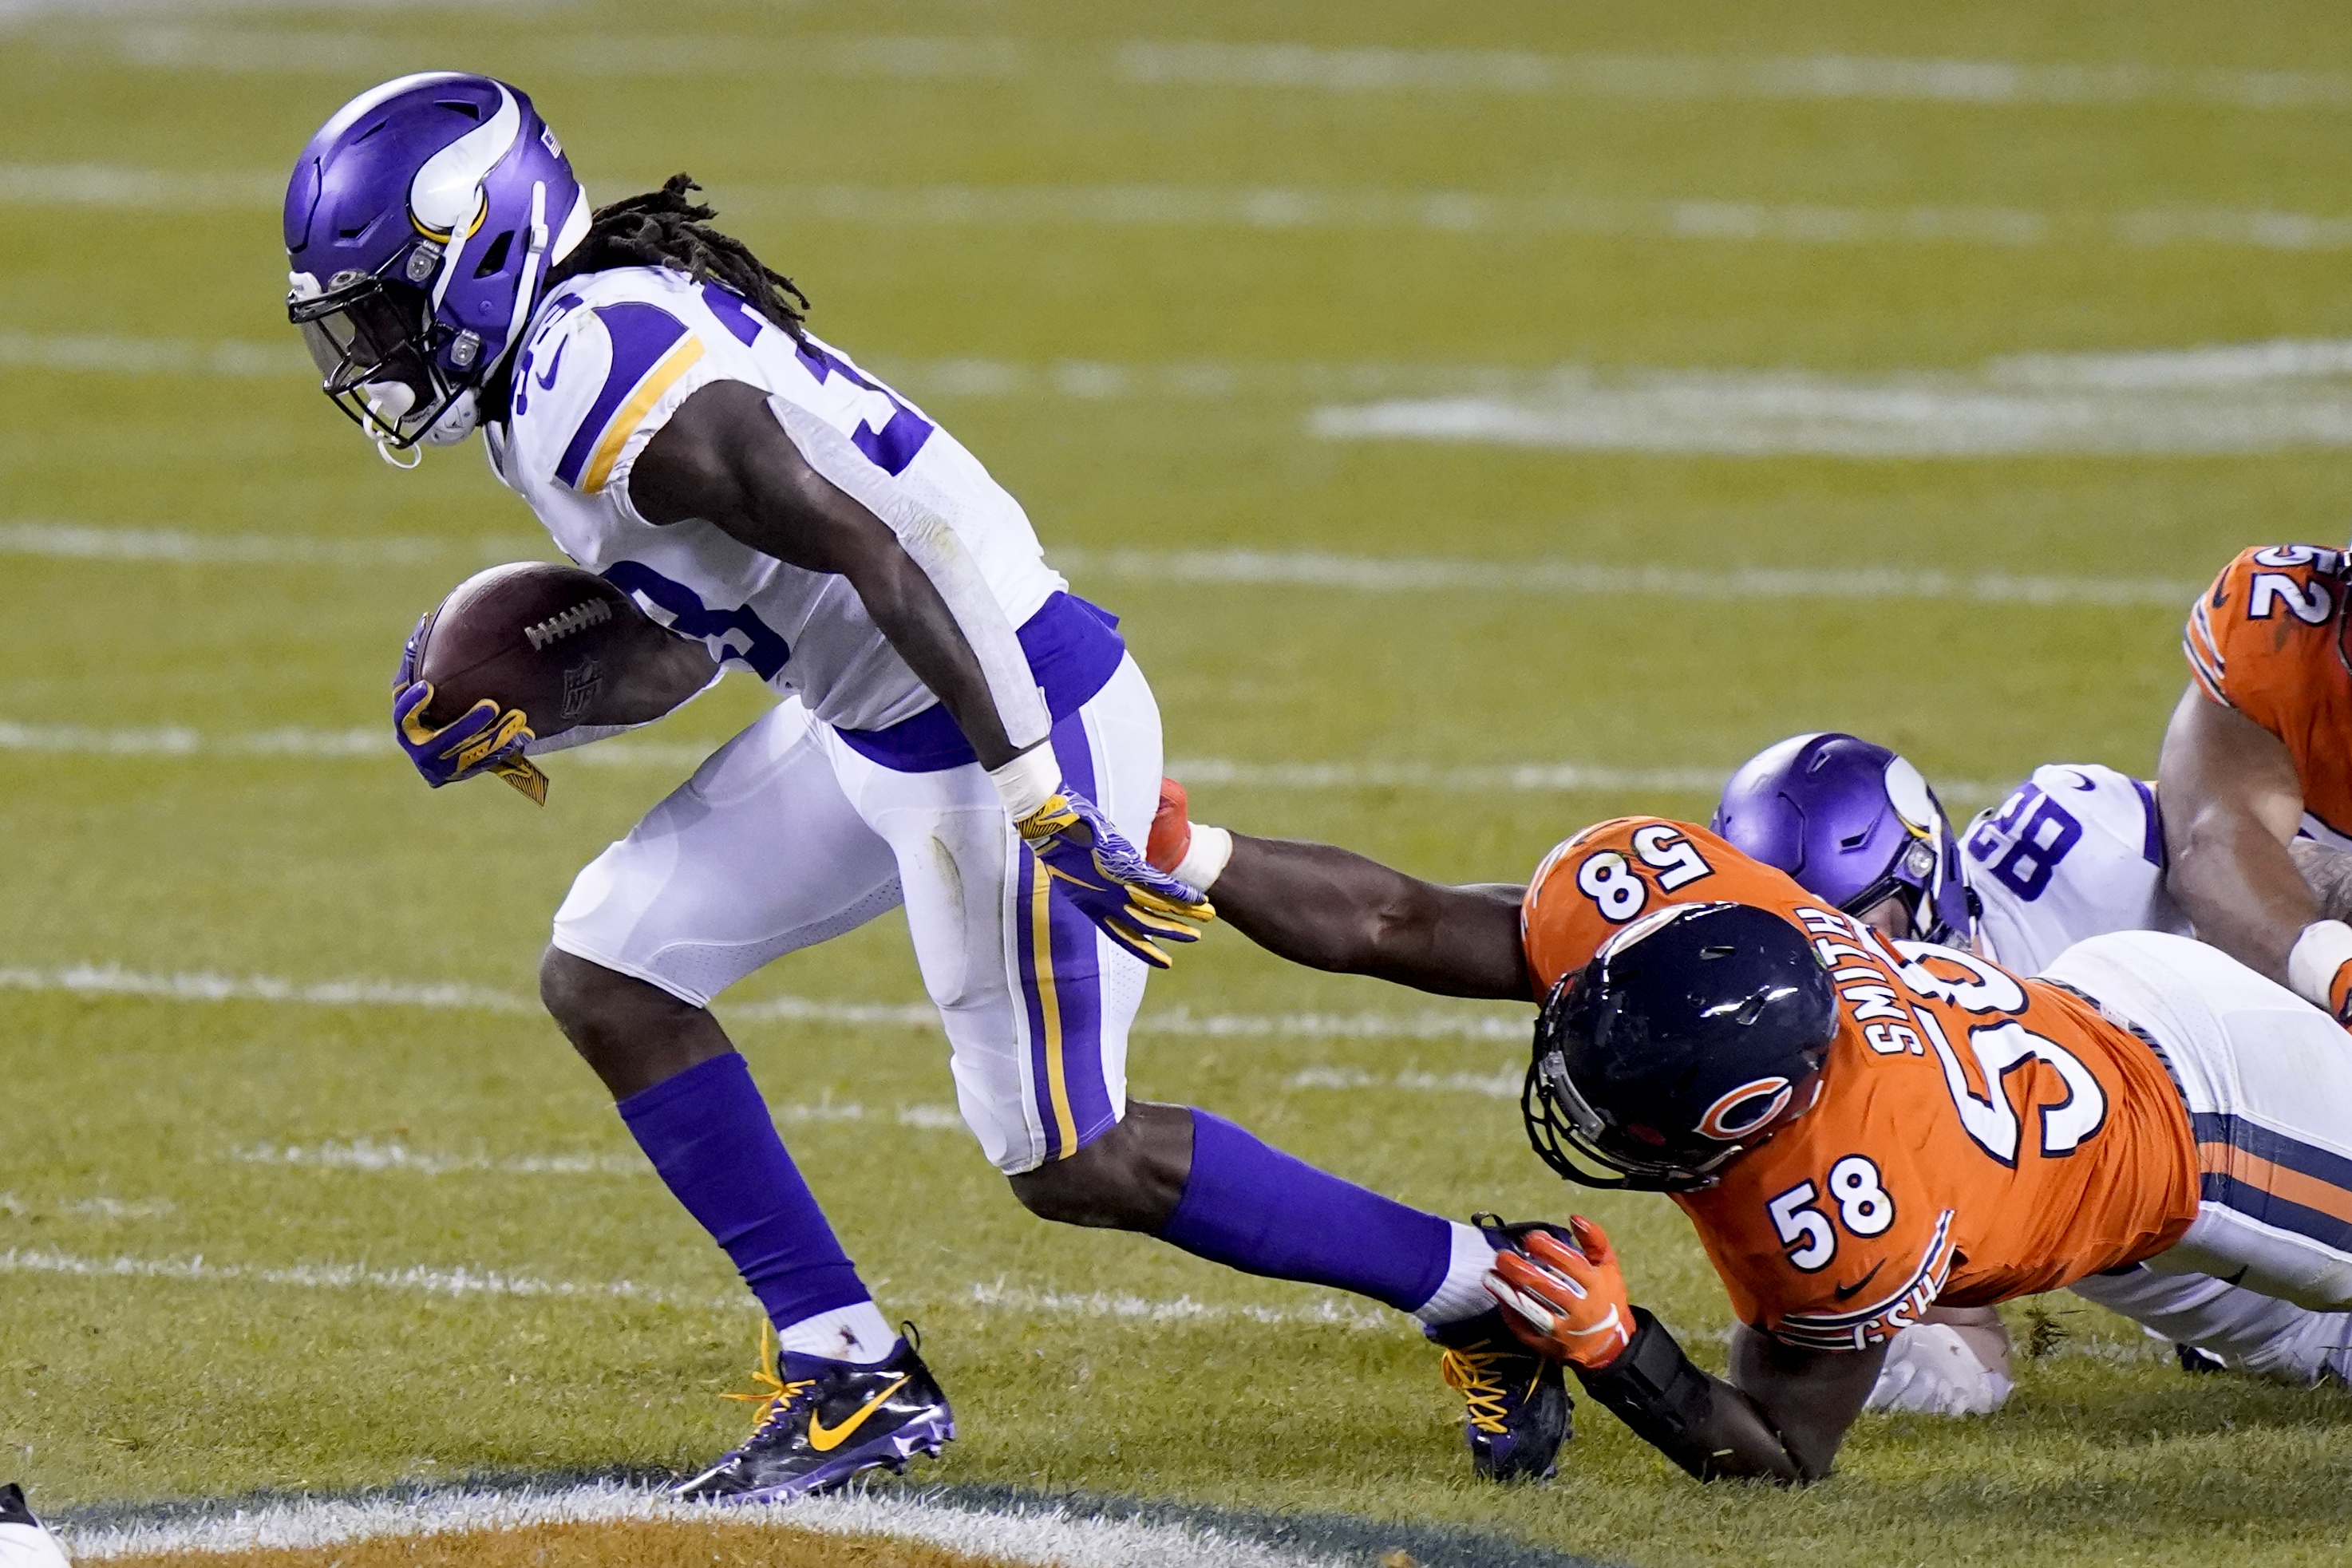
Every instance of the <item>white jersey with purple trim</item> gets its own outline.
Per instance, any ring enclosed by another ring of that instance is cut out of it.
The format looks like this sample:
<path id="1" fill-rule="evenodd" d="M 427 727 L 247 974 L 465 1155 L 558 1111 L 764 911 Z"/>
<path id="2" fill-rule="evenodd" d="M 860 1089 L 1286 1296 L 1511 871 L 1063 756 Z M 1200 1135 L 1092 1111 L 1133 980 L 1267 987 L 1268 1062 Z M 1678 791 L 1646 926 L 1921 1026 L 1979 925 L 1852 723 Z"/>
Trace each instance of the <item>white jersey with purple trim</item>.
<path id="1" fill-rule="evenodd" d="M 703 641 L 715 657 L 751 669 L 777 691 L 798 695 L 815 716 L 842 729 L 887 728 L 932 706 L 935 698 L 883 637 L 845 578 L 797 569 L 743 545 L 706 521 L 650 525 L 629 500 L 628 475 L 646 445 L 694 392 L 716 380 L 746 382 L 847 438 L 803 454 L 822 475 L 855 497 L 886 487 L 949 524 L 1012 624 L 1017 628 L 1066 584 L 1048 565 L 1023 508 L 965 448 L 919 409 L 814 336 L 795 340 L 724 288 L 660 267 L 628 267 L 588 274 L 558 286 L 538 309 L 519 355 L 509 421 L 488 431 L 493 469 L 528 502 L 565 555 L 629 592 L 656 621 Z"/>
<path id="2" fill-rule="evenodd" d="M 2045 765 L 1999 805 L 1978 815 L 1963 837 L 1967 879 L 1981 902 L 1980 942 L 1988 956 L 2017 974 L 2037 974 L 2070 946 L 2091 936 L 2127 930 L 2191 935 L 2189 923 L 2164 889 L 2166 854 L 2161 820 L 2153 789 L 2146 782 L 2099 765 Z"/>

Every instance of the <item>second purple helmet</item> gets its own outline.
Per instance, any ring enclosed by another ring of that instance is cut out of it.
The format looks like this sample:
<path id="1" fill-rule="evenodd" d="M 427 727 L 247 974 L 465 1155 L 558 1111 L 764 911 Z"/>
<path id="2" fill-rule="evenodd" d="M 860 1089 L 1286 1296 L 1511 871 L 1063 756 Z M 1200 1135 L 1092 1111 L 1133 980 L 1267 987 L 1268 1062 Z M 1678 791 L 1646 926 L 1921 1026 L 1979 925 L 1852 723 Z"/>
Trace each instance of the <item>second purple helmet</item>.
<path id="1" fill-rule="evenodd" d="M 1850 735 L 1827 732 L 1796 736 L 1761 751 L 1733 772 L 1710 824 L 1712 831 L 1754 859 L 1784 871 L 1812 894 L 1858 916 L 1891 896 L 1903 898 L 1917 938 L 1949 944 L 1969 940 L 1975 928 L 1975 899 L 1965 883 L 1957 839 L 1939 802 L 1917 769 L 1898 754 Z"/>

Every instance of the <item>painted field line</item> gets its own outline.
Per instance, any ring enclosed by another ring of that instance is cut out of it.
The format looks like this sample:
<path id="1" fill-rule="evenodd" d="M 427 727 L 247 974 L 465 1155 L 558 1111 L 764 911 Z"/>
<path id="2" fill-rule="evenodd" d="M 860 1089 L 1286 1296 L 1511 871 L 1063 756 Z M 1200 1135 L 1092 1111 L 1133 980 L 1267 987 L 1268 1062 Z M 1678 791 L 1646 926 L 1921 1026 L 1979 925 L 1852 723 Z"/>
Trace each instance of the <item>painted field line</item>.
<path id="1" fill-rule="evenodd" d="M 587 1176 L 636 1178 L 654 1173 L 641 1154 L 494 1155 L 417 1150 L 403 1143 L 360 1138 L 291 1145 L 261 1143 L 231 1148 L 227 1159 L 241 1164 L 352 1172 L 408 1174 L 434 1177 L 453 1175 Z M 868 1108 L 859 1103 L 824 1102 L 818 1103 L 778 1103 L 771 1104 L 772 1118 L 781 1125 L 849 1124 L 890 1124 L 929 1131 L 962 1131 L 964 1124 L 954 1105 L 929 1103 Z M 6 1194 L 0 1194 L 0 1211 L 5 1211 Z"/>
<path id="2" fill-rule="evenodd" d="M 365 569 L 393 566 L 542 559 L 552 553 L 546 541 L 524 537 L 487 538 L 465 542 L 360 533 L 345 538 L 278 534 L 214 534 L 184 529 L 86 525 L 47 520 L 0 521 L 0 554 L 47 559 L 203 565 L 324 565 Z"/>
<path id="3" fill-rule="evenodd" d="M 1727 57 L 1325 47 L 1290 41 L 1133 40 L 1110 46 L 1107 60 L 1090 51 L 1055 51 L 1045 63 L 1061 77 L 1149 86 L 1217 86 L 1348 93 L 1408 91 L 1675 101 L 1881 101 L 1987 106 L 2190 104 L 2255 110 L 2352 108 L 2352 78 L 2336 72 L 2168 68 L 2131 63 L 2084 65 L 1867 56 Z M 782 71 L 852 79 L 1018 80 L 1039 72 L 1039 52 L 1019 37 L 812 34 L 759 37 L 675 34 L 567 37 L 558 33 L 535 38 L 530 57 L 532 75 L 706 80 L 730 76 L 767 79 Z M 146 25 L 43 40 L 58 56 L 100 55 L 141 67 L 238 73 L 395 73 L 415 60 L 399 40 L 366 33 Z"/>
<path id="4" fill-rule="evenodd" d="M 441 1269 L 422 1266 L 385 1269 L 357 1263 L 327 1263 L 284 1266 L 211 1262 L 200 1255 L 181 1259 L 161 1259 L 125 1255 L 104 1259 L 81 1256 L 53 1249 L 0 1249 L 0 1273 L 39 1274 L 82 1278 L 138 1279 L 208 1283 L 237 1283 L 306 1290 L 338 1291 L 367 1290 L 458 1298 L 607 1300 L 729 1311 L 757 1309 L 750 1297 L 691 1298 L 625 1280 L 594 1282 L 552 1281 L 463 1266 Z"/>
<path id="5" fill-rule="evenodd" d="M 52 1248 L 0 1249 L 0 1273 L 87 1279 L 139 1280 L 330 1291 L 371 1291 L 447 1298 L 624 1301 L 734 1314 L 759 1312 L 757 1300 L 740 1290 L 715 1296 L 698 1296 L 625 1280 L 585 1281 L 550 1280 L 471 1266 L 379 1268 L 360 1263 L 250 1264 L 213 1262 L 203 1257 L 84 1256 Z M 1254 1322 L 1271 1326 L 1336 1327 L 1353 1332 L 1396 1332 L 1406 1321 L 1401 1314 L 1335 1296 L 1303 1306 L 1201 1301 L 1186 1295 L 1168 1301 L 1119 1293 L 1060 1291 L 1008 1286 L 1001 1280 L 972 1284 L 946 1296 L 900 1298 L 910 1306 L 955 1304 L 1019 1317 L 1070 1317 L 1162 1326 Z"/>
<path id="6" fill-rule="evenodd" d="M 1981 604 L 2157 606 L 2183 611 L 2204 585 L 2183 579 L 2057 577 L 1994 571 L 1969 572 L 1894 567 L 1845 569 L 1756 567 L 1722 570 L 1636 567 L 1539 559 L 1513 561 L 1352 556 L 1314 551 L 1213 550 L 1160 551 L 1055 549 L 1051 558 L 1074 573 L 1148 583 L 1290 587 L 1387 593 L 1464 591 L 1489 594 L 1525 593 L 1719 601 L 1804 599 L 1862 600 L 1941 600 Z"/>
<path id="7" fill-rule="evenodd" d="M 1164 763 L 1168 775 L 1186 783 L 1287 792 L 1397 789 L 1454 796 L 1620 794 L 1704 795 L 1717 792 L 1734 764 L 1637 768 L 1564 762 L 1448 766 L 1413 762 L 1264 763 L 1223 758 L 1174 757 Z M 110 729 L 0 722 L 0 752 L 128 758 L 291 757 L 325 759 L 390 758 L 398 749 L 388 736 L 372 729 L 328 730 L 290 729 L 210 735 L 183 727 Z M 573 766 L 691 772 L 721 743 L 605 742 L 567 752 L 558 769 Z M 916 1022 L 921 1008 L 882 1004 L 857 1008 L 783 998 L 745 1016 L 890 1025 Z M 1988 780 L 1945 779 L 1938 785 L 1939 797 L 1955 809 L 1981 806 L 2004 799 L 2014 785 Z M 233 986 L 243 982 L 205 976 L 190 983 Z M 2187 593 L 2149 602 L 2178 603 Z"/>
<path id="8" fill-rule="evenodd" d="M 1521 1096 L 1526 1068 L 1517 1063 L 1505 1063 L 1490 1073 L 1451 1072 L 1443 1074 L 1414 1071 L 1376 1073 L 1357 1068 L 1320 1067 L 1305 1070 L 1286 1080 L 1286 1086 L 1294 1089 L 1399 1091 L 1412 1093 L 1469 1093 L 1517 1102 Z"/>
<path id="9" fill-rule="evenodd" d="M 1321 551 L 1097 549 L 1067 546 L 1052 550 L 1052 560 L 1079 575 L 1154 586 L 1203 584 L 1418 594 L 1439 591 L 1664 598 L 1677 601 L 1809 599 L 1959 601 L 1979 604 L 2146 606 L 2175 610 L 2188 603 L 2203 585 L 2184 580 L 2120 577 L 2074 577 L 1892 567 L 1848 569 L 1751 567 L 1717 570 L 1623 566 L 1549 559 L 1503 560 L 1346 555 Z M 194 564 L 371 566 L 542 558 L 546 548 L 528 538 L 489 538 L 469 546 L 420 538 L 333 539 L 297 536 L 209 535 L 191 531 L 26 521 L 0 523 L 0 553 L 50 559 Z M 194 735 L 173 727 L 152 733 L 36 726 L 17 748 L 166 750 L 202 749 L 202 741 L 75 739 L 110 735 Z M 646 742 L 581 750 L 583 758 L 625 757 L 646 751 Z M 312 732 L 267 732 L 289 737 Z"/>
<path id="10" fill-rule="evenodd" d="M 907 392 L 926 398 L 1060 398 L 1083 402 L 1140 399 L 1202 402 L 1446 396 L 1536 397 L 1626 380 L 1671 376 L 1677 384 L 1741 386 L 1752 382 L 1756 371 L 1639 369 L 1607 371 L 1570 364 L 1539 367 L 1394 361 L 1187 361 L 1132 363 L 1074 359 L 1031 363 L 958 355 L 929 359 L 885 354 L 866 356 L 866 363 Z M 2299 385 L 2321 379 L 2352 377 L 2352 340 L 2284 339 L 2185 349 L 2000 356 L 1987 362 L 1981 376 L 1991 386 L 2109 393 Z M 0 330 L 0 368 L 225 378 L 308 378 L 308 360 L 285 343 L 238 340 L 200 340 Z M 1924 378 L 1834 378 L 1817 372 L 1807 383 L 1916 391 Z"/>
<path id="11" fill-rule="evenodd" d="M 185 1003 L 255 1002 L 274 1005 L 413 1008 L 538 1017 L 544 1011 L 537 1000 L 518 993 L 464 984 L 421 984 L 369 978 L 343 978 L 306 982 L 268 976 L 229 976 L 209 971 L 163 974 L 131 970 L 115 964 L 55 967 L 0 967 L 0 990 L 121 997 Z M 1522 1011 L 1503 1016 L 1465 1006 L 1403 1014 L 1195 1014 L 1184 1007 L 1144 1013 L 1133 1026 L 1134 1032 L 1204 1039 L 1268 1038 L 1523 1040 L 1528 1024 Z M 730 1021 L 776 1020 L 938 1030 L 938 1013 L 926 1004 L 864 1003 L 782 997 L 719 1007 Z M 904 1125 L 948 1125 L 946 1107 L 908 1107 L 891 1113 Z M 808 1108 L 803 1120 L 862 1120 L 866 1109 L 822 1105 Z"/>
<path id="12" fill-rule="evenodd" d="M 1339 1297 L 1308 1307 L 1294 1308 L 1198 1301 L 1189 1296 L 1158 1301 L 1122 1293 L 1045 1291 L 1005 1286 L 1001 1280 L 993 1284 L 975 1285 L 961 1299 L 975 1305 L 1034 1315 L 1136 1321 L 1159 1325 L 1187 1323 L 1207 1325 L 1238 1321 L 1277 1326 L 1333 1326 L 1354 1332 L 1396 1332 L 1402 1321 L 1398 1314 Z"/>
<path id="13" fill-rule="evenodd" d="M 206 341 L 126 337 L 108 334 L 34 334 L 17 330 L 0 330 L 0 366 L 26 369 L 131 374 L 173 374 L 230 379 L 295 378 L 311 370 L 306 356 L 288 344 L 233 340 Z"/>
<path id="14" fill-rule="evenodd" d="M 1702 198 L 1635 200 L 1496 194 L 1484 192 L 1083 184 L 896 186 L 830 184 L 798 186 L 731 185 L 710 193 L 716 205 L 740 217 L 907 227 L 1226 228 L 1255 231 L 1541 235 L 1836 246 L 1946 244 L 2032 246 L 2055 243 L 2148 246 L 2190 245 L 2291 251 L 2352 249 L 2352 216 L 2243 209 L 2182 208 L 2058 213 L 1987 206 L 1867 207 Z M 274 211 L 283 201 L 283 174 L 271 171 L 175 171 L 103 164 L 0 163 L 0 204 L 213 214 Z M 651 189 L 656 178 L 607 183 Z"/>
<path id="15" fill-rule="evenodd" d="M 373 1540 L 509 1531 L 549 1524 L 688 1523 L 811 1531 L 829 1536 L 919 1542 L 988 1560 L 1074 1568 L 1339 1568 L 1340 1559 L 1219 1529 L 1214 1522 L 1106 1516 L 1079 1500 L 1023 1500 L 988 1507 L 942 1500 L 941 1494 L 912 1490 L 861 1490 L 781 1505 L 735 1505 L 720 1511 L 672 1499 L 658 1485 L 633 1481 L 551 1482 L 521 1490 L 448 1489 L 350 1499 L 291 1499 L 240 1507 L 233 1514 L 60 1524 L 58 1533 L 77 1562 L 152 1554 L 214 1554 L 265 1549 L 314 1549 Z M 1349 1563 L 1372 1560 L 1351 1552 Z"/>
<path id="16" fill-rule="evenodd" d="M 1844 378 L 1793 373 L 1635 373 L 1560 380 L 1549 390 L 1523 394 L 1406 398 L 1319 407 L 1309 416 L 1307 430 L 1328 440 L 1415 439 L 1597 451 L 1748 457 L 1809 455 L 1854 459 L 1948 458 L 2071 455 L 2203 455 L 2352 446 L 2352 384 L 2328 380 L 2159 384 L 2129 379 L 2131 367 L 2110 361 L 2116 377 L 2106 383 L 2050 373 L 2075 367 L 2045 360 L 2008 362 L 2043 372 L 2035 380 L 1958 375 Z"/>
<path id="17" fill-rule="evenodd" d="M 1832 56 L 1747 58 L 1664 55 L 1549 55 L 1532 52 L 1320 47 L 1295 42 L 1247 43 L 1135 41 L 1118 47 L 1117 69 L 1129 81 L 1151 84 L 1249 87 L 1347 93 L 1411 91 L 1588 97 L 1641 100 L 1898 101 L 1996 106 L 2191 103 L 2258 110 L 2352 108 L 2352 75 L 2297 70 L 2183 69 L 2132 64 L 2063 65 L 1984 60 Z"/>
<path id="18" fill-rule="evenodd" d="M 782 73 L 859 79 L 1013 81 L 1029 73 L 1034 58 L 1023 39 L 994 36 L 930 37 L 893 35 L 799 34 L 779 38 L 669 34 L 567 36 L 536 37 L 529 46 L 530 79 L 557 77 L 706 81 L 732 78 L 772 81 Z M 370 71 L 388 77 L 415 68 L 415 49 L 402 39 L 360 33 L 147 26 L 51 41 L 51 54 L 68 57 L 96 53 L 135 66 L 242 74 L 316 72 L 344 78 Z"/>

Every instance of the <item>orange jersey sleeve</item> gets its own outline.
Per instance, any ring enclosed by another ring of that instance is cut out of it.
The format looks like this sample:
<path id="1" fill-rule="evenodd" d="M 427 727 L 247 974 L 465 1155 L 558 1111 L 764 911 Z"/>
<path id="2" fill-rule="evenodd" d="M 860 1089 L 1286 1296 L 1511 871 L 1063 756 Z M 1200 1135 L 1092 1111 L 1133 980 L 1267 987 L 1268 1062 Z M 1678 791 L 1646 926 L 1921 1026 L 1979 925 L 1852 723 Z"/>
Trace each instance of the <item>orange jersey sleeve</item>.
<path id="1" fill-rule="evenodd" d="M 1564 842 L 1541 864 L 1522 904 L 1528 960 L 1542 987 L 1586 963 L 1612 931 L 1664 903 L 1728 900 L 1775 910 L 1807 933 L 1838 988 L 1842 1018 L 1811 1110 L 1728 1165 L 1714 1186 L 1679 1197 L 1742 1320 L 1797 1345 L 1860 1350 L 1909 1325 L 1928 1303 L 1989 1304 L 2140 1260 L 2176 1241 L 2196 1212 L 2199 1186 L 2188 1117 L 2159 1061 L 2133 1033 L 2064 989 L 2017 977 L 1976 956 L 1923 944 L 1892 944 L 1701 828 L 1635 817 L 1601 824 Z"/>
<path id="2" fill-rule="evenodd" d="M 2352 673 L 2343 643 L 2347 599 L 2344 553 L 2315 546 L 2286 545 L 2248 549 L 2232 560 L 2192 607 L 2182 642 L 2193 678 L 2208 698 L 2240 711 L 2284 743 L 2294 761 L 2309 815 L 2339 837 L 2352 836 Z"/>

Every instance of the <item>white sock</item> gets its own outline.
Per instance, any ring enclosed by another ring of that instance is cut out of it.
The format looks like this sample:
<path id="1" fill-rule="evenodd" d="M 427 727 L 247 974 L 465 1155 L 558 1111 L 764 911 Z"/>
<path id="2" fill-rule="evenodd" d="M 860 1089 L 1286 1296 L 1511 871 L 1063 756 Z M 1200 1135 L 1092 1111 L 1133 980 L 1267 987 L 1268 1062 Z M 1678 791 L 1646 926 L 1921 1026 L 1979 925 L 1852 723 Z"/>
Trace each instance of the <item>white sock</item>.
<path id="1" fill-rule="evenodd" d="M 780 1351 L 858 1364 L 870 1364 L 888 1359 L 898 1344 L 898 1337 L 870 1300 L 809 1317 L 778 1330 Z"/>
<path id="2" fill-rule="evenodd" d="M 1495 1302 L 1480 1283 L 1491 1270 L 1496 1250 L 1485 1233 L 1471 1226 L 1451 1221 L 1451 1258 L 1445 1277 L 1427 1301 L 1412 1314 L 1425 1324 L 1439 1326 L 1468 1319 L 1495 1309 Z"/>

